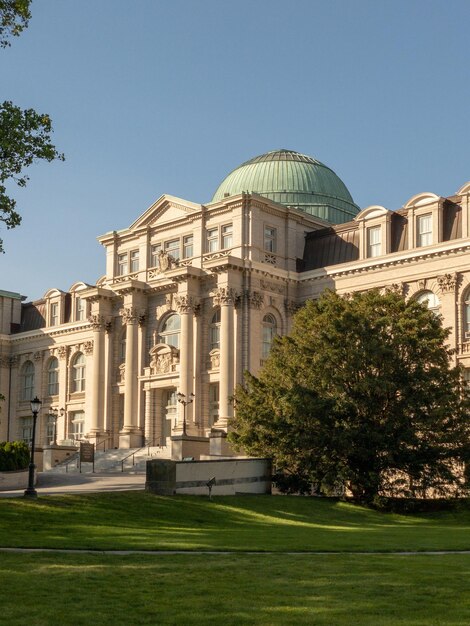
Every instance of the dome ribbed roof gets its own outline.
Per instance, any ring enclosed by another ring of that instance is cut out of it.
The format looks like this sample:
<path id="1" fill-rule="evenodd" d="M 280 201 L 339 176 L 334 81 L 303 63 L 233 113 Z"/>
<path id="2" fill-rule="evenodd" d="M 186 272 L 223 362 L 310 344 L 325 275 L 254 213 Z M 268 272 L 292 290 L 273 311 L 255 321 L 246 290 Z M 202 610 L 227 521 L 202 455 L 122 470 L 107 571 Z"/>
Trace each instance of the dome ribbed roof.
<path id="1" fill-rule="evenodd" d="M 347 188 L 338 176 L 328 167 L 314 158 L 289 150 L 281 149 L 258 156 L 244 163 L 232 171 L 222 182 L 212 198 L 213 203 L 243 192 L 254 192 L 286 206 L 291 206 L 335 224 L 351 220 L 360 210 L 353 200 Z"/>

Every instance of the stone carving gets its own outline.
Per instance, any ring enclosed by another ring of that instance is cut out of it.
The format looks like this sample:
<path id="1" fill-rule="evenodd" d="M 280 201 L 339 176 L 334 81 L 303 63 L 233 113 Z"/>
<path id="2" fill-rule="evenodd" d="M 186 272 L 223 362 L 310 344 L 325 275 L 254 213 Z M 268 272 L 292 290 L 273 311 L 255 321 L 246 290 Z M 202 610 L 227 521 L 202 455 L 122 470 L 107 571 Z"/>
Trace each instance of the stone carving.
<path id="1" fill-rule="evenodd" d="M 449 273 L 437 277 L 437 281 L 442 293 L 450 293 L 454 291 L 457 285 L 458 277 L 457 273 L 453 274 Z"/>
<path id="2" fill-rule="evenodd" d="M 146 321 L 146 314 L 144 310 L 139 310 L 135 307 L 122 307 L 119 312 L 125 324 L 135 324 L 137 323 L 142 326 Z"/>
<path id="3" fill-rule="evenodd" d="M 83 350 L 86 355 L 90 355 L 93 354 L 93 341 L 87 341 L 83 343 Z"/>
<path id="4" fill-rule="evenodd" d="M 0 355 L 0 367 L 10 367 L 11 361 L 10 357 L 6 355 Z"/>
<path id="5" fill-rule="evenodd" d="M 211 369 L 218 369 L 220 366 L 220 351 L 217 349 L 213 349 L 209 354 L 211 366 Z"/>
<path id="6" fill-rule="evenodd" d="M 276 292 L 282 294 L 286 291 L 284 285 L 269 281 L 264 280 L 260 280 L 260 285 L 261 289 L 268 291 Z"/>
<path id="7" fill-rule="evenodd" d="M 59 346 L 57 349 L 57 353 L 59 357 L 59 359 L 66 359 L 68 354 L 69 348 L 68 346 Z"/>
<path id="8" fill-rule="evenodd" d="M 95 315 L 90 315 L 88 318 L 89 323 L 91 324 L 94 331 L 101 331 L 104 327 L 105 321 L 104 316 L 97 314 L 93 314 Z"/>
<path id="9" fill-rule="evenodd" d="M 418 286 L 420 290 L 426 290 L 427 286 L 427 279 L 422 279 L 418 281 Z"/>
<path id="10" fill-rule="evenodd" d="M 262 307 L 264 300 L 264 295 L 257 291 L 254 291 L 248 294 L 249 307 L 256 309 L 260 309 Z"/>
<path id="11" fill-rule="evenodd" d="M 229 305 L 234 305 L 237 297 L 237 294 L 233 288 L 219 287 L 211 294 L 214 299 L 214 306 Z"/>
<path id="12" fill-rule="evenodd" d="M 37 362 L 41 360 L 43 356 L 43 355 L 42 351 L 36 351 L 33 356 L 34 360 L 35 361 Z"/>
<path id="13" fill-rule="evenodd" d="M 175 306 L 179 314 L 186 313 L 190 313 L 194 308 L 196 304 L 193 297 L 186 294 L 178 296 L 175 296 L 174 300 Z"/>
<path id="14" fill-rule="evenodd" d="M 284 303 L 285 308 L 287 313 L 291 315 L 294 315 L 300 307 L 302 305 L 300 305 L 293 300 L 286 299 Z"/>
<path id="15" fill-rule="evenodd" d="M 271 254 L 266 253 L 264 256 L 264 263 L 267 263 L 274 266 L 276 265 L 276 256 Z"/>
<path id="16" fill-rule="evenodd" d="M 158 255 L 159 271 L 164 272 L 177 266 L 178 264 L 177 260 L 167 252 L 161 249 Z"/>
<path id="17" fill-rule="evenodd" d="M 153 374 L 164 374 L 176 371 L 176 366 L 179 362 L 179 351 L 176 347 L 165 344 L 158 344 L 152 348 L 149 353 L 151 358 L 150 365 Z"/>
<path id="18" fill-rule="evenodd" d="M 125 382 L 125 363 L 122 363 L 118 368 L 118 382 L 123 383 Z"/>

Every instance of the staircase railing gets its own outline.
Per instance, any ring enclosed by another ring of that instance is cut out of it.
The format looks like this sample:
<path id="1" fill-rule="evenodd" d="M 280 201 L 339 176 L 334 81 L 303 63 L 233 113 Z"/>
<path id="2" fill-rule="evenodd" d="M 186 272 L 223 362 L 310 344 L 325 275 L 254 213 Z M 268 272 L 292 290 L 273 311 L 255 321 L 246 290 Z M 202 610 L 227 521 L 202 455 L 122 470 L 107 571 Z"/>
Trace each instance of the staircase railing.
<path id="1" fill-rule="evenodd" d="M 107 448 L 106 447 L 106 443 L 110 441 L 114 441 L 114 436 L 110 436 L 100 441 L 95 444 L 95 451 L 98 451 L 98 448 L 103 445 L 103 452 L 105 452 Z M 111 446 L 108 445 L 108 450 Z"/>
<path id="2" fill-rule="evenodd" d="M 125 457 L 120 461 L 121 465 L 121 472 L 124 472 L 124 462 L 132 456 L 132 466 L 135 466 L 135 455 L 140 452 L 147 447 L 148 451 L 147 454 L 150 455 L 150 447 L 160 447 L 160 448 L 164 447 L 162 438 L 158 437 L 148 441 L 141 447 L 131 453 Z"/>
<path id="3" fill-rule="evenodd" d="M 60 466 L 65 466 L 66 470 L 66 473 L 68 473 L 68 468 L 71 463 L 76 461 L 76 465 L 77 469 L 79 466 L 79 462 L 80 454 L 78 450 L 73 455 L 64 461 L 58 464 Z"/>

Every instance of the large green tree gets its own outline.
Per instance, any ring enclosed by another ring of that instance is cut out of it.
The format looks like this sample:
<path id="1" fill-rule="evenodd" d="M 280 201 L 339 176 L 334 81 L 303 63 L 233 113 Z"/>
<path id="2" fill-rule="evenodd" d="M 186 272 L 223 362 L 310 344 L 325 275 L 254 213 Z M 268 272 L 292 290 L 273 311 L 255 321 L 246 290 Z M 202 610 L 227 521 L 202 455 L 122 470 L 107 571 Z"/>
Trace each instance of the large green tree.
<path id="1" fill-rule="evenodd" d="M 324 493 L 331 493 L 345 487 L 357 501 L 371 502 L 377 495 L 407 494 L 424 497 L 440 493 L 461 493 L 466 490 L 462 480 L 462 465 L 469 457 L 470 420 L 468 395 L 459 368 L 451 365 L 451 352 L 446 346 L 448 331 L 442 328 L 441 321 L 423 305 L 391 292 L 384 294 L 373 290 L 342 297 L 329 291 L 316 301 L 308 301 L 295 317 L 291 335 L 277 340 L 265 365 L 257 377 L 247 373 L 245 385 L 238 388 L 235 393 L 236 413 L 230 438 L 234 446 L 251 454 L 272 456 L 285 481 L 291 480 L 300 490 L 311 484 Z"/>
<path id="2" fill-rule="evenodd" d="M 28 177 L 23 171 L 33 163 L 38 160 L 52 161 L 56 159 L 63 160 L 63 155 L 58 152 L 51 141 L 52 126 L 51 120 L 47 114 L 38 113 L 32 109 L 23 110 L 9 101 L 4 101 L 0 106 L 0 222 L 4 223 L 8 229 L 19 225 L 21 221 L 21 216 L 16 210 L 16 201 L 11 197 L 6 185 L 11 182 L 23 187 L 27 184 Z M 0 0 L 0 48 L 9 45 L 8 37 L 18 35 L 28 25 L 30 0 Z M 0 252 L 3 252 L 2 240 L 0 238 Z"/>

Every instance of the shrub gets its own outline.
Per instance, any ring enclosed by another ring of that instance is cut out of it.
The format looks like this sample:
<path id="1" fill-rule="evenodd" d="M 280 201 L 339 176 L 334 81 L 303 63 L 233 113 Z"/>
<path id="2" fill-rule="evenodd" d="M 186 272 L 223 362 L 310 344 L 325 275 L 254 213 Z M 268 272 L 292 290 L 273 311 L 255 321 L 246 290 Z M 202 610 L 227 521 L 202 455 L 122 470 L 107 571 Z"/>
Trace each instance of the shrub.
<path id="1" fill-rule="evenodd" d="M 0 471 L 12 471 L 25 469 L 28 467 L 30 459 L 30 453 L 28 445 L 22 441 L 16 441 L 12 442 L 0 442 Z"/>

